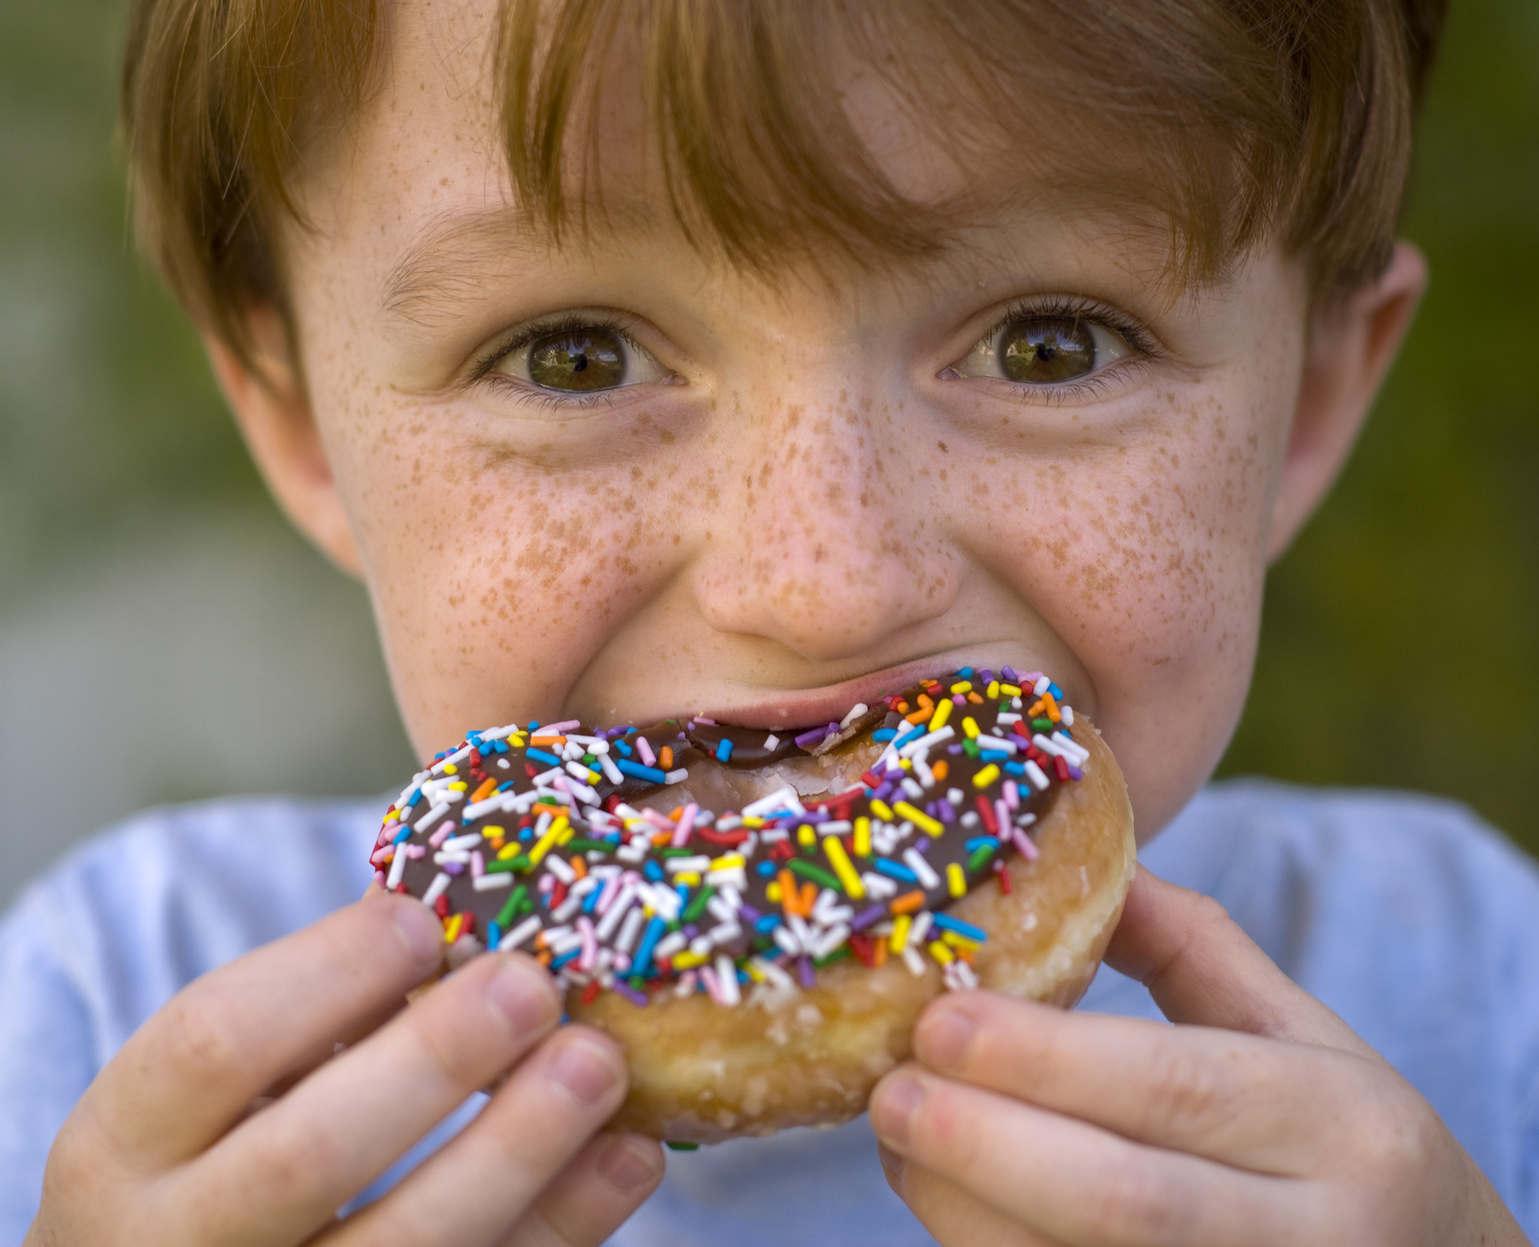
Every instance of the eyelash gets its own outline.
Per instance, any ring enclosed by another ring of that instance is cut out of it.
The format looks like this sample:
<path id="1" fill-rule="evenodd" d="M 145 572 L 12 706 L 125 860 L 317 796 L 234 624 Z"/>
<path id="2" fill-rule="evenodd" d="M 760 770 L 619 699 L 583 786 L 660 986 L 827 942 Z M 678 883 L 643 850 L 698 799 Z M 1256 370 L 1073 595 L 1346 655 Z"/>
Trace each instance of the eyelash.
<path id="1" fill-rule="evenodd" d="M 1003 383 L 1026 389 L 1044 401 L 1063 402 L 1099 393 L 1115 376 L 1131 369 L 1159 361 L 1164 355 L 1163 349 L 1144 326 L 1116 308 L 1094 299 L 1063 296 L 1050 296 L 1045 298 L 1024 298 L 1009 305 L 979 340 L 987 341 L 1012 322 L 1034 318 L 1059 318 L 1095 322 L 1119 334 L 1133 351 L 1132 358 L 1117 361 L 1087 377 L 1054 385 L 1027 386 L 1023 383 L 1007 381 Z"/>

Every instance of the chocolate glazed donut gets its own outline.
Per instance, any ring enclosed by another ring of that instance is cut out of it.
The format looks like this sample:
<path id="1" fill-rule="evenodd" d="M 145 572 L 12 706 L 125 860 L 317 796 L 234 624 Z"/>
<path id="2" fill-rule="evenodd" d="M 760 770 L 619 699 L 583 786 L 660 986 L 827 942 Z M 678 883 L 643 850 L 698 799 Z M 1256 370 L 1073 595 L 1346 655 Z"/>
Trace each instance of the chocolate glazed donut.
<path id="1" fill-rule="evenodd" d="M 852 709 L 842 722 L 787 733 L 740 729 L 700 719 L 591 730 L 575 722 L 515 725 L 474 734 L 419 775 L 387 813 L 371 860 L 385 886 L 419 897 L 442 917 L 450 962 L 486 947 L 525 949 L 548 965 L 566 991 L 569 1016 L 608 1032 L 628 1051 L 631 1091 L 614 1124 L 689 1144 L 847 1120 L 863 1110 L 872 1085 L 908 1053 L 916 1015 L 938 991 L 982 987 L 1069 1007 L 1086 989 L 1117 920 L 1136 865 L 1130 806 L 1110 750 L 1044 674 L 963 670 Z"/>

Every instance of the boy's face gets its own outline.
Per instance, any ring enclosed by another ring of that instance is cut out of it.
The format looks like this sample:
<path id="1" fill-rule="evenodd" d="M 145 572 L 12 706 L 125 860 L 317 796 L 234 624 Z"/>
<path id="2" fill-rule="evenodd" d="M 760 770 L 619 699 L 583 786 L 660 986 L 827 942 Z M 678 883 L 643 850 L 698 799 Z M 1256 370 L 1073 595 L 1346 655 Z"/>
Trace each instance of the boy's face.
<path id="1" fill-rule="evenodd" d="M 635 118 L 617 110 L 599 131 L 612 230 L 554 249 L 521 219 L 507 189 L 483 54 L 493 18 L 487 5 L 400 6 L 385 88 L 360 117 L 353 144 L 321 165 L 304 192 L 317 229 L 287 233 L 286 265 L 309 402 L 352 535 L 324 542 L 361 568 L 372 592 L 401 709 L 423 755 L 484 724 L 536 718 L 642 723 L 689 710 L 763 728 L 827 722 L 859 700 L 965 664 L 1047 670 L 1106 733 L 1127 775 L 1140 829 L 1156 830 L 1209 774 L 1235 725 L 1250 675 L 1268 551 L 1290 535 L 1278 528 L 1306 348 L 1306 291 L 1297 265 L 1263 254 L 1220 283 L 1171 298 L 1157 282 L 1163 243 L 1116 216 L 1031 195 L 1006 158 L 951 161 L 915 134 L 881 90 L 852 92 L 852 108 L 897 185 L 920 196 L 983 183 L 1019 205 L 967 230 L 943 258 L 870 270 L 789 265 L 775 288 L 701 257 L 673 229 Z M 497 353 L 532 325 L 535 349 Z"/>

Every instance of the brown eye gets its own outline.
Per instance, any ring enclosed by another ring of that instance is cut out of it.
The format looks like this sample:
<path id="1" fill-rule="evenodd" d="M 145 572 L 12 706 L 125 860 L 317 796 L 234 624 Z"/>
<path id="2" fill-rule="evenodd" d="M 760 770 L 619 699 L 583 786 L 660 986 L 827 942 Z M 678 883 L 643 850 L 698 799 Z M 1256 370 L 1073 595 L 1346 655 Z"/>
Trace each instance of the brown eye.
<path id="1" fill-rule="evenodd" d="M 528 367 L 530 379 L 536 384 L 547 389 L 571 392 L 588 392 L 613 388 L 623 383 L 626 371 L 626 353 L 624 344 L 618 335 L 609 330 L 595 327 L 554 332 L 535 339 L 528 349 Z"/>
<path id="2" fill-rule="evenodd" d="M 1087 375 L 1094 370 L 1096 359 L 1095 342 L 1089 327 L 1077 318 L 1051 317 L 1035 317 L 1008 324 L 1002 332 L 997 349 L 1002 370 L 1008 380 L 1039 384 L 1061 383 Z"/>

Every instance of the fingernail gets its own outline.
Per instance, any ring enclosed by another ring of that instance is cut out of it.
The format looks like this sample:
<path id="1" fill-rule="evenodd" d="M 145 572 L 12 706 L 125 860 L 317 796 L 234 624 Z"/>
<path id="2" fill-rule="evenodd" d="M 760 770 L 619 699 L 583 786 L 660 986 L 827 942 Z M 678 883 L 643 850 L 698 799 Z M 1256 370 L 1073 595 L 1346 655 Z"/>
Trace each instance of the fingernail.
<path id="1" fill-rule="evenodd" d="M 629 1192 L 660 1178 L 662 1163 L 655 1143 L 627 1137 L 616 1137 L 610 1141 L 600 1158 L 598 1166 L 600 1172 L 618 1191 Z"/>
<path id="2" fill-rule="evenodd" d="M 878 1156 L 886 1178 L 890 1187 L 897 1193 L 901 1193 L 900 1189 L 902 1180 L 902 1160 L 897 1154 L 887 1147 L 879 1143 L 878 1148 Z"/>
<path id="3" fill-rule="evenodd" d="M 593 1103 L 609 1092 L 618 1080 L 618 1074 L 608 1053 L 589 1041 L 574 1037 L 563 1046 L 550 1067 L 550 1076 L 585 1106 Z"/>
<path id="4" fill-rule="evenodd" d="M 555 1024 L 558 1014 L 554 992 L 547 973 L 541 968 L 519 959 L 504 958 L 503 963 L 487 981 L 483 990 L 490 1005 L 506 1019 L 517 1032 L 527 1033 L 549 1028 Z"/>
<path id="5" fill-rule="evenodd" d="M 955 1071 L 963 1068 L 977 1029 L 974 1020 L 959 1008 L 947 1006 L 932 1011 L 925 1017 L 916 1037 L 916 1048 L 921 1061 L 939 1070 Z"/>
<path id="6" fill-rule="evenodd" d="M 912 1118 L 920 1105 L 924 1092 L 917 1080 L 905 1074 L 899 1074 L 891 1077 L 879 1086 L 870 1108 L 872 1124 L 877 1133 L 892 1142 L 900 1145 L 907 1142 Z"/>
<path id="7" fill-rule="evenodd" d="M 414 960 L 425 962 L 437 961 L 443 954 L 443 929 L 441 923 L 428 908 L 415 901 L 405 902 L 391 898 L 387 893 L 379 892 L 380 899 L 392 907 L 391 919 L 394 928 Z"/>

